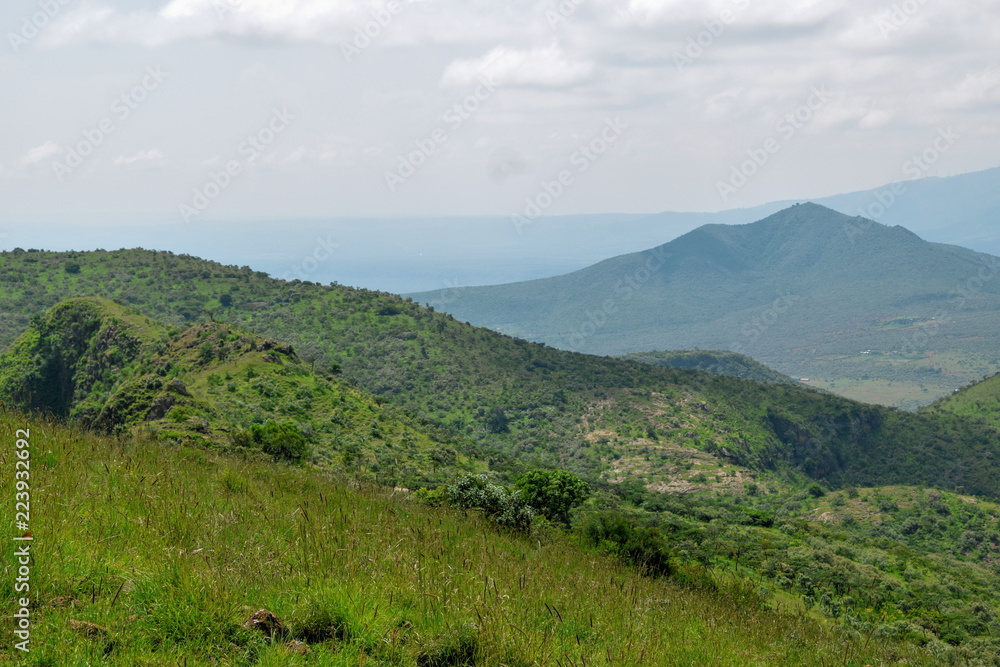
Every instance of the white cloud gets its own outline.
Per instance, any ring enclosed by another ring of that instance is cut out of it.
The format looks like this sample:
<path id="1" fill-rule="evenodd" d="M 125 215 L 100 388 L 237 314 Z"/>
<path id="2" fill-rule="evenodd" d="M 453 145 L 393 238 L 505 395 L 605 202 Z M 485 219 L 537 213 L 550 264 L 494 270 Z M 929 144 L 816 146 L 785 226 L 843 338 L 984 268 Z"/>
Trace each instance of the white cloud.
<path id="1" fill-rule="evenodd" d="M 60 148 L 54 141 L 47 141 L 43 144 L 29 149 L 22 159 L 23 163 L 28 164 L 36 163 L 56 154 L 61 152 Z"/>
<path id="2" fill-rule="evenodd" d="M 478 58 L 458 59 L 449 64 L 442 75 L 441 84 L 446 85 L 474 85 L 485 79 L 507 85 L 563 86 L 581 82 L 589 77 L 595 68 L 592 62 L 575 60 L 569 56 L 556 44 L 549 47 L 529 50 L 508 49 L 500 46 Z"/>
<path id="3" fill-rule="evenodd" d="M 521 198 L 517 177 L 548 180 L 606 117 L 619 115 L 632 129 L 601 164 L 608 187 L 576 189 L 559 205 L 600 210 L 718 207 L 714 182 L 735 157 L 773 133 L 775 120 L 805 103 L 813 86 L 826 86 L 834 95 L 737 203 L 746 206 L 766 198 L 795 197 L 794 184 L 810 181 L 812 194 L 881 183 L 907 153 L 922 146 L 939 125 L 979 138 L 948 154 L 948 169 L 994 165 L 1000 146 L 994 135 L 1000 88 L 995 46 L 1000 38 L 1000 0 L 956 0 L 948 5 L 927 3 L 885 36 L 876 21 L 890 19 L 895 0 L 866 5 L 838 0 L 464 0 L 398 0 L 400 11 L 387 20 L 385 0 L 83 0 L 67 5 L 39 36 L 39 44 L 59 48 L 58 57 L 0 58 L 5 78 L 39 77 L 24 102 L 0 109 L 6 127 L 27 127 L 26 136 L 52 136 L 67 149 L 107 111 L 109 102 L 136 74 L 123 63 L 164 61 L 182 82 L 123 124 L 103 149 L 118 166 L 158 164 L 142 147 L 168 145 L 178 181 L 197 179 L 229 158 L 268 107 L 286 104 L 302 112 L 291 138 L 259 159 L 270 179 L 288 178 L 309 199 L 331 207 L 330 182 L 337 188 L 336 206 L 395 211 L 488 210 L 504 212 Z M 392 198 L 379 198 L 383 172 L 438 127 L 448 133 L 411 186 Z M 484 74 L 503 88 L 468 122 L 453 128 L 441 113 L 477 89 Z M 52 159 L 59 147 L 50 143 L 3 157 L 11 178 L 48 182 L 50 175 L 23 165 Z M 345 62 L 340 47 L 372 25 L 363 55 Z M 260 188 L 245 187 L 248 211 L 279 205 Z M 692 41 L 701 49 L 681 68 L 674 59 Z M 91 176 L 112 191 L 119 182 L 96 169 Z M 57 91 L 73 104 L 55 105 L 46 91 Z M 150 190 L 169 188 L 159 172 Z M 554 25 L 550 13 L 572 5 Z M 177 186 L 163 197 L 172 203 Z"/>
<path id="4" fill-rule="evenodd" d="M 85 5 L 60 17 L 46 32 L 45 39 L 48 45 L 61 45 L 83 42 L 125 42 L 154 47 L 181 40 L 227 36 L 300 42 L 339 43 L 353 30 L 379 18 L 385 24 L 379 28 L 389 34 L 388 27 L 399 13 L 389 11 L 390 0 L 364 1 L 360 0 L 172 0 L 157 11 L 122 11 L 106 6 Z M 409 4 L 406 0 L 394 0 L 393 8 Z"/>
<path id="5" fill-rule="evenodd" d="M 153 148 L 145 151 L 141 151 L 132 156 L 118 156 L 112 162 L 116 166 L 130 165 L 137 162 L 155 161 L 164 159 L 164 154 L 158 149 Z"/>

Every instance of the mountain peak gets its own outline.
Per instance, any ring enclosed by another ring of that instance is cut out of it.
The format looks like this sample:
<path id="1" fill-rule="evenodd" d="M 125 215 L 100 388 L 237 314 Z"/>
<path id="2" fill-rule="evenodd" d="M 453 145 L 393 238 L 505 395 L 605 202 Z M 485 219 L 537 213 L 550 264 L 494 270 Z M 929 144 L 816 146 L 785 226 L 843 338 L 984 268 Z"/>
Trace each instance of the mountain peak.
<path id="1" fill-rule="evenodd" d="M 615 354 L 689 348 L 724 349 L 746 353 L 789 375 L 818 375 L 828 360 L 849 358 L 864 350 L 901 351 L 920 330 L 924 336 L 940 312 L 952 314 L 948 333 L 931 340 L 937 351 L 975 346 L 990 355 L 1000 339 L 989 319 L 1000 300 L 1000 285 L 993 280 L 967 300 L 977 306 L 955 312 L 954 289 L 982 271 L 982 256 L 969 250 L 926 242 L 908 230 L 844 214 L 810 201 L 788 207 L 756 222 L 739 225 L 707 224 L 651 250 L 616 257 L 567 275 L 510 285 L 465 288 L 460 294 L 448 294 L 447 312 L 463 320 L 583 353 Z M 858 377 L 865 377 L 874 357 L 865 355 L 856 362 Z M 425 301 L 442 300 L 440 293 L 430 292 L 414 296 Z M 920 382 L 941 385 L 941 377 L 928 374 Z"/>

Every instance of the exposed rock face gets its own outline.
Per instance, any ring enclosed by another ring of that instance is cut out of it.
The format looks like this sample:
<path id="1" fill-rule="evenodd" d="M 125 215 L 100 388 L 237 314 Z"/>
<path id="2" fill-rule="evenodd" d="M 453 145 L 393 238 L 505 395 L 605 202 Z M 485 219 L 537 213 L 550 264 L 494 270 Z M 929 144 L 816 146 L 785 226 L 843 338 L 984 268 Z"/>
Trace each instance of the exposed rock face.
<path id="1" fill-rule="evenodd" d="M 163 418 L 166 414 L 177 402 L 173 395 L 169 394 L 162 394 L 156 398 L 150 406 L 146 416 L 146 421 L 154 421 Z"/>

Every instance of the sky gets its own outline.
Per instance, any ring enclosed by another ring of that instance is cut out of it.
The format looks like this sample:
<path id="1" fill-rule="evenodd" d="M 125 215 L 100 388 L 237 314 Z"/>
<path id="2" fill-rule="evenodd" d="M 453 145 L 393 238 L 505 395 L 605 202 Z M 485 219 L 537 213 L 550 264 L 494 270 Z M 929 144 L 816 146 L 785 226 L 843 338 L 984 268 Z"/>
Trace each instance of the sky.
<path id="1" fill-rule="evenodd" d="M 976 0 L 851 3 L 841 0 L 561 0 L 370 0 L 7 0 L 0 10 L 0 81 L 6 94 L 0 109 L 0 228 L 52 223 L 82 225 L 206 224 L 211 221 L 381 216 L 499 215 L 528 220 L 554 214 L 721 210 L 869 188 L 915 176 L 945 176 L 998 166 L 1000 151 L 1000 0 Z"/>

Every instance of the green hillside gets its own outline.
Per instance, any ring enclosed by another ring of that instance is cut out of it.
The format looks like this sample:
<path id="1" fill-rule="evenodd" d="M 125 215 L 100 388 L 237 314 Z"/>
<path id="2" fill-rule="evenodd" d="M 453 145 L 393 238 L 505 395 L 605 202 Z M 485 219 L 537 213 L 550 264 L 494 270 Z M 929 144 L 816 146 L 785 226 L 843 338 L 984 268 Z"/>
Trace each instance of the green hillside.
<path id="1" fill-rule="evenodd" d="M 477 513 L 429 506 L 411 494 L 324 472 L 219 454 L 138 434 L 102 436 L 0 410 L 0 437 L 9 442 L 28 438 L 33 540 L 29 591 L 15 595 L 12 569 L 0 581 L 6 630 L 0 639 L 0 661 L 6 664 L 418 665 L 747 665 L 994 664 L 1000 654 L 1000 576 L 993 565 L 1000 552 L 1000 506 L 980 499 L 911 487 L 780 493 L 762 489 L 741 495 L 652 497 L 628 518 L 599 499 L 578 511 L 572 532 L 536 525 L 529 535 L 501 530 Z M 24 594 L 30 595 L 31 654 L 18 653 L 9 625 Z M 628 565 L 654 556 L 663 561 L 657 572 Z M 11 447 L 0 453 L 0 465 L 9 470 L 18 458 Z M 281 626 L 245 627 L 253 617 L 277 619 Z M 10 526 L 14 506 L 3 503 L 0 518 Z M 12 480 L 4 477 L 0 489 L 11 493 Z"/>
<path id="2" fill-rule="evenodd" d="M 673 351 L 660 351 L 640 352 L 624 355 L 620 358 L 653 365 L 701 371 L 712 374 L 729 376 L 761 382 L 788 384 L 795 382 L 792 378 L 766 366 L 745 355 L 722 350 L 677 350 Z"/>
<path id="3" fill-rule="evenodd" d="M 333 478 L 321 472 L 209 454 L 205 450 L 134 438 L 102 437 L 2 410 L 0 432 L 5 443 L 28 437 L 32 526 L 30 590 L 16 592 L 10 567 L 0 582 L 4 631 L 0 640 L 0 662 L 27 665 L 392 665 L 417 667 L 475 665 L 775 665 L 931 663 L 935 654 L 881 635 L 853 633 L 813 618 L 767 608 L 752 588 L 729 585 L 699 589 L 645 576 L 556 529 L 528 537 L 496 531 L 476 515 L 427 506 L 383 487 Z M 21 597 L 27 597 L 31 653 L 17 651 L 11 625 Z M 3 470 L 11 470 L 17 458 L 13 445 L 0 451 Z M 10 526 L 14 505 L 3 502 L 0 519 Z M 0 488 L 12 498 L 12 477 L 4 475 Z"/>
<path id="4" fill-rule="evenodd" d="M 146 314 L 182 326 L 212 317 L 291 345 L 302 362 L 363 391 L 444 433 L 451 442 L 472 441 L 490 466 L 510 467 L 510 472 L 533 467 L 559 467 L 598 481 L 639 480 L 647 489 L 716 487 L 703 481 L 696 466 L 720 464 L 737 476 L 775 476 L 799 484 L 817 478 L 827 484 L 925 484 L 1000 497 L 997 443 L 983 428 L 949 416 L 914 415 L 856 403 L 793 385 L 774 385 L 566 352 L 470 326 L 396 296 L 343 287 L 279 281 L 254 272 L 169 253 L 137 250 L 84 253 L 13 252 L 0 255 L 0 312 L 9 337 L 66 295 L 90 294 L 119 299 Z M 368 453 L 368 467 L 392 472 L 388 451 Z M 222 370 L 222 387 L 208 387 L 225 396 L 228 383 Z M 284 395 L 274 409 L 296 400 Z M 280 419 L 294 420 L 295 414 L 280 414 Z"/>
<path id="5" fill-rule="evenodd" d="M 461 288 L 410 295 L 419 302 L 443 303 L 456 318 L 557 347 L 598 354 L 620 354 L 653 350 L 702 348 L 730 350 L 747 354 L 788 375 L 825 380 L 824 388 L 857 398 L 909 407 L 926 403 L 988 373 L 1000 371 L 1000 332 L 994 324 L 1000 305 L 1000 259 L 957 247 L 926 242 L 907 230 L 847 216 L 814 204 L 802 203 L 748 225 L 706 225 L 649 251 L 616 257 L 567 275 L 506 285 Z"/>
<path id="6" fill-rule="evenodd" d="M 929 407 L 928 412 L 942 412 L 980 420 L 1000 429 L 1000 374 L 983 379 L 969 386 L 948 397 L 943 398 Z"/>
<path id="7" fill-rule="evenodd" d="M 104 653 L 121 665 L 204 659 L 209 652 L 224 664 L 357 664 L 552 664 L 726 664 L 816 664 L 837 657 L 840 664 L 994 664 L 1000 651 L 993 637 L 1000 634 L 1000 506 L 982 496 L 1000 497 L 994 429 L 948 413 L 913 414 L 849 401 L 792 383 L 776 384 L 560 351 L 463 324 L 397 297 L 332 286 L 281 283 L 262 276 L 226 282 L 232 268 L 169 254 L 161 281 L 187 266 L 199 268 L 179 303 L 194 311 L 202 281 L 274 290 L 271 301 L 205 303 L 204 321 L 182 328 L 156 321 L 130 306 L 97 297 L 73 298 L 35 316 L 0 360 L 2 397 L 107 433 L 101 437 L 31 419 L 45 447 L 33 474 L 58 486 L 33 485 L 33 526 L 55 525 L 59 548 L 38 542 L 39 581 L 51 589 L 37 606 L 42 635 L 82 663 Z M 463 518 L 445 506 L 492 507 L 524 492 L 502 490 L 535 465 L 555 465 L 582 474 L 594 491 L 563 530 L 542 522 L 508 535 L 484 517 Z M 637 578 L 626 604 L 643 604 L 643 643 L 628 643 L 630 607 L 592 608 L 623 593 L 621 577 L 636 577 L 629 564 L 656 578 Z M 272 309 L 290 344 L 217 321 Z M 275 644 L 238 626 L 260 607 L 276 613 L 288 629 Z M 38 284 L 86 274 L 108 256 L 97 253 L 74 257 L 80 271 L 38 271 Z M 491 467 L 498 475 L 481 491 L 462 497 L 462 473 Z M 402 365 L 409 386 L 390 385 L 375 399 L 362 386 Z M 121 251 L 111 269 L 150 259 L 146 251 Z M 498 558 L 506 569 L 486 576 L 475 559 Z M 47 505 L 66 515 L 95 517 L 88 522 L 62 522 L 44 512 Z M 290 658 L 286 642 L 307 644 L 312 657 Z M 539 585 L 529 596 L 524 567 L 535 562 Z M 483 581 L 501 602 L 499 611 L 484 605 Z M 305 360 L 297 342 L 313 340 L 313 357 Z M 450 403 L 444 416 L 426 410 L 441 399 Z M 29 420 L 10 412 L 7 431 Z M 690 624 L 712 618 L 708 635 Z M 193 591 L 219 590 L 196 604 Z M 433 487 L 411 494 L 391 486 Z M 160 291 L 137 293 L 155 302 Z"/>
<path id="8" fill-rule="evenodd" d="M 159 436 L 228 451 L 251 450 L 288 462 L 307 461 L 321 466 L 348 470 L 404 485 L 446 480 L 458 470 L 476 470 L 474 462 L 431 428 L 420 424 L 331 376 L 322 376 L 299 358 L 291 346 L 254 335 L 223 323 L 205 322 L 180 331 L 106 299 L 91 297 L 62 301 L 47 312 L 0 357 L 0 397 L 26 408 L 47 411 L 105 432 L 125 432 L 139 428 Z"/>

